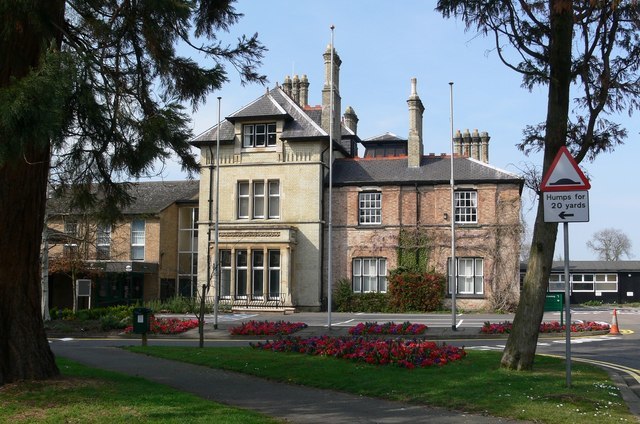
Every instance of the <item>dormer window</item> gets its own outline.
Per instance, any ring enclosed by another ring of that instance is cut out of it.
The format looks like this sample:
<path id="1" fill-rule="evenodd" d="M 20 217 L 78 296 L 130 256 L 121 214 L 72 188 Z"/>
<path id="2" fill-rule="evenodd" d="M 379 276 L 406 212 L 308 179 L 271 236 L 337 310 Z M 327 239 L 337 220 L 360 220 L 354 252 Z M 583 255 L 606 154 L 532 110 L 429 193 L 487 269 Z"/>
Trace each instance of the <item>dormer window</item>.
<path id="1" fill-rule="evenodd" d="M 243 125 L 243 148 L 261 147 L 276 146 L 276 123 L 260 123 L 258 124 L 247 124 Z"/>

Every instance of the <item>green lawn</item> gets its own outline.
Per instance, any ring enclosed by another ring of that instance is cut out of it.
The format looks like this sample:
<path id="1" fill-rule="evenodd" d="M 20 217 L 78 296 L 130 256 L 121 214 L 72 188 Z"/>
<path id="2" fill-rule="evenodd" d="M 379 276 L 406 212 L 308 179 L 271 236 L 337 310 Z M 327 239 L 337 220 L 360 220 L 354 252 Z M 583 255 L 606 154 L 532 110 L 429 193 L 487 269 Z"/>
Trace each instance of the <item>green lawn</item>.
<path id="1" fill-rule="evenodd" d="M 62 374 L 61 378 L 38 382 L 25 382 L 0 386 L 0 422 L 23 423 L 176 423 L 188 423 L 259 424 L 280 422 L 257 413 L 221 405 L 144 379 L 90 368 L 59 357 L 57 362 Z"/>
<path id="2" fill-rule="evenodd" d="M 129 348 L 133 351 L 175 360 L 241 372 L 275 380 L 406 402 L 429 405 L 545 423 L 604 423 L 637 422 L 622 399 L 618 390 L 611 382 L 606 372 L 596 367 L 582 364 L 572 364 L 572 388 L 566 388 L 565 362 L 556 358 L 537 356 L 533 372 L 515 372 L 499 368 L 500 352 L 469 351 L 467 358 L 444 366 L 409 370 L 390 366 L 377 367 L 335 358 L 311 356 L 294 353 L 277 353 L 246 348 L 202 348 L 152 346 Z"/>

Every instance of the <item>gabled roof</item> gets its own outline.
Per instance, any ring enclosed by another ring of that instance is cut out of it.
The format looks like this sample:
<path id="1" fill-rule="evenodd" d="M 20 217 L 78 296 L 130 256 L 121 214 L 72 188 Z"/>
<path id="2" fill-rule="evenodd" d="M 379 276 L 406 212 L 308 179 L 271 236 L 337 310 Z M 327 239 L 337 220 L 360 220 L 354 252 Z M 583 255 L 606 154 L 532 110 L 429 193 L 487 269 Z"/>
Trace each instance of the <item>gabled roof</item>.
<path id="1" fill-rule="evenodd" d="M 199 180 L 185 180 L 181 181 L 155 181 L 131 183 L 128 192 L 132 196 L 133 200 L 131 204 L 122 208 L 122 213 L 126 215 L 151 214 L 155 214 L 159 213 L 171 205 L 178 202 L 188 202 L 193 201 L 197 202 L 199 189 Z M 47 206 L 49 214 L 56 214 L 67 215 L 81 212 L 70 210 L 68 199 L 61 197 L 49 199 Z"/>
<path id="2" fill-rule="evenodd" d="M 356 185 L 373 185 L 412 184 L 417 183 L 421 185 L 440 184 L 450 183 L 450 156 L 430 156 L 422 156 L 420 167 L 414 168 L 408 167 L 408 157 L 355 158 L 335 159 L 333 173 L 333 182 L 335 186 Z M 515 175 L 476 160 L 465 157 L 456 156 L 454 160 L 454 178 L 456 183 L 511 183 L 523 185 L 523 179 Z"/>
<path id="3" fill-rule="evenodd" d="M 285 122 L 281 136 L 281 139 L 301 141 L 307 139 L 315 139 L 329 136 L 315 119 L 322 111 L 311 110 L 307 111 L 302 108 L 294 101 L 279 87 L 275 87 L 257 99 L 233 113 L 220 123 L 220 141 L 224 143 L 233 142 L 235 135 L 234 122 L 245 120 L 270 120 L 283 119 Z M 196 137 L 191 143 L 199 148 L 204 143 L 216 141 L 217 133 L 217 125 Z"/>
<path id="4" fill-rule="evenodd" d="M 226 120 L 233 122 L 244 119 L 258 119 L 263 118 L 274 119 L 281 118 L 279 119 L 288 118 L 288 114 L 285 110 L 271 94 L 271 93 L 278 88 L 268 91 L 262 96 L 227 117 Z"/>

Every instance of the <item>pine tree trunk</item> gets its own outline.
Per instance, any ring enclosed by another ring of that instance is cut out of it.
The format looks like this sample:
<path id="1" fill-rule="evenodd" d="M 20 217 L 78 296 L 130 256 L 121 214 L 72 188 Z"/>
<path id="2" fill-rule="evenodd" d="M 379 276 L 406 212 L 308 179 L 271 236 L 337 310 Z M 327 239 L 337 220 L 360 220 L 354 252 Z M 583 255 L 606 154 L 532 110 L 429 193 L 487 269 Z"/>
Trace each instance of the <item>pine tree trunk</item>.
<path id="1" fill-rule="evenodd" d="M 48 172 L 48 152 L 32 151 L 25 152 L 25 158 L 29 160 L 0 166 L 0 224 L 3 230 L 0 245 L 0 385 L 24 379 L 46 379 L 59 373 L 45 333 L 41 310 L 40 248 L 44 217 L 46 187 Z"/>
<path id="2" fill-rule="evenodd" d="M 11 145 L 19 154 L 3 157 L 0 163 L 0 254 L 0 386 L 15 381 L 29 379 L 46 379 L 60 374 L 50 349 L 44 328 L 41 309 L 40 253 L 46 203 L 46 193 L 50 158 L 48 139 L 34 140 L 27 145 L 20 147 L 9 132 L 5 132 L 0 137 L 0 144 L 6 146 Z M 53 41 L 60 41 L 59 32 L 63 26 L 64 0 L 49 0 L 42 3 L 18 2 L 2 16 L 2 24 L 5 31 L 0 38 L 0 89 L 9 86 L 14 79 L 20 79 L 38 66 L 43 50 Z"/>
<path id="3" fill-rule="evenodd" d="M 518 307 L 514 319 L 512 331 L 507 341 L 501 361 L 502 367 L 518 370 L 530 370 L 533 366 L 540 324 L 543 318 L 545 297 L 549 279 L 557 234 L 557 223 L 544 223 L 544 207 L 540 196 L 535 223 L 529 260 Z M 566 144 L 570 93 L 572 59 L 571 54 L 573 23 L 573 2 L 569 0 L 550 0 L 550 40 L 549 53 L 550 73 L 546 125 L 543 173 L 546 173 L 560 148 Z"/>

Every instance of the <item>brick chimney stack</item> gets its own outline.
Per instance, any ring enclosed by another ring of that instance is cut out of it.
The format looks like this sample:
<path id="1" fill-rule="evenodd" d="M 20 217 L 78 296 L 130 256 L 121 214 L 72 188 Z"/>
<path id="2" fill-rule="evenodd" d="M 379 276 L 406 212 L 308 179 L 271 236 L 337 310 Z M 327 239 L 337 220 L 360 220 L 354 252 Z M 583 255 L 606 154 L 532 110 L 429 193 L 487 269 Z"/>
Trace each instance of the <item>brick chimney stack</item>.
<path id="1" fill-rule="evenodd" d="M 408 149 L 408 166 L 412 168 L 419 167 L 423 153 L 422 126 L 423 113 L 425 109 L 417 93 L 417 78 L 411 78 L 411 93 L 409 98 L 407 101 L 409 109 L 409 126 Z"/>

